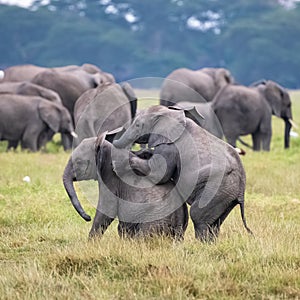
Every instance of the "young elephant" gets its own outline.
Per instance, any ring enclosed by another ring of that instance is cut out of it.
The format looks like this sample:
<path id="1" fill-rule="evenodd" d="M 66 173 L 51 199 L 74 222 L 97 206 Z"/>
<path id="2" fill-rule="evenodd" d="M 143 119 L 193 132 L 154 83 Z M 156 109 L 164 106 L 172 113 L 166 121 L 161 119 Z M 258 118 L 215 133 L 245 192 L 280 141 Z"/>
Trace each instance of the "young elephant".
<path id="1" fill-rule="evenodd" d="M 119 220 L 118 232 L 121 237 L 130 237 L 145 236 L 155 234 L 165 234 L 173 238 L 182 239 L 188 223 L 188 216 L 187 207 L 182 199 L 182 205 L 170 214 L 166 214 L 167 207 L 172 206 L 173 196 L 180 197 L 173 182 L 169 181 L 161 185 L 155 185 L 147 178 L 143 176 L 139 176 L 130 170 L 126 172 L 126 165 L 129 157 L 137 157 L 134 153 L 127 150 L 120 150 L 115 148 L 109 141 L 105 140 L 106 133 L 102 133 L 97 139 L 95 147 L 96 149 L 96 162 L 98 175 L 99 191 L 99 200 L 96 213 L 90 233 L 90 237 L 100 236 L 104 233 L 116 216 Z M 121 164 L 116 168 L 112 166 L 117 163 Z M 150 154 L 146 151 L 146 157 Z"/>
<path id="2" fill-rule="evenodd" d="M 112 162 L 109 150 L 113 148 L 110 142 L 115 137 L 116 133 L 108 135 L 102 134 L 98 139 L 97 145 L 98 157 L 101 153 L 101 162 L 99 167 L 99 159 L 97 159 L 98 169 L 101 167 L 102 172 L 101 180 L 105 180 L 105 183 L 100 186 L 100 199 L 99 204 L 102 208 L 106 203 L 109 208 L 113 208 L 103 212 L 101 208 L 97 210 L 90 236 L 102 235 L 106 229 L 116 216 L 114 213 L 118 207 L 118 203 L 114 203 L 115 196 L 111 199 L 107 197 L 115 194 L 104 192 L 111 191 L 120 195 L 127 192 L 134 206 L 139 201 L 150 202 L 150 210 L 154 215 L 154 221 L 150 222 L 142 222 L 138 223 L 134 222 L 123 222 L 130 217 L 130 212 L 126 216 L 126 211 L 137 212 L 135 207 L 132 207 L 131 202 L 120 201 L 123 205 L 118 216 L 120 220 L 119 229 L 120 236 L 128 236 L 133 237 L 142 234 L 149 234 L 155 232 L 166 233 L 181 239 L 187 226 L 188 219 L 187 208 L 184 204 L 174 213 L 166 217 L 163 213 L 164 208 L 169 205 L 167 200 L 159 203 L 164 205 L 156 205 L 156 212 L 154 211 L 151 203 L 156 199 L 160 199 L 168 193 L 174 186 L 171 182 L 161 186 L 156 186 L 146 189 L 136 189 L 126 184 L 116 175 L 112 169 Z M 86 221 L 90 221 L 91 217 L 86 213 L 78 199 L 73 183 L 74 181 L 91 180 L 97 180 L 97 174 L 95 156 L 95 151 L 96 137 L 92 137 L 83 140 L 73 152 L 64 170 L 63 179 L 64 186 L 73 206 L 80 216 Z M 137 153 L 139 157 L 150 158 L 147 151 L 141 154 Z M 129 155 L 129 151 L 122 151 L 124 157 Z M 178 192 L 175 188 L 173 194 Z M 136 155 L 130 152 L 130 155 L 134 156 Z M 141 221 L 141 215 L 137 221 Z M 136 180 L 141 182 L 140 177 Z M 139 216 L 134 214 L 133 218 Z M 108 140 L 104 142 L 104 137 Z M 125 161 L 122 156 L 121 161 Z M 120 165 L 120 169 L 125 169 Z"/>
<path id="3" fill-rule="evenodd" d="M 163 106 L 153 106 L 138 115 L 119 140 L 115 140 L 113 144 L 119 148 L 124 148 L 135 142 L 143 144 L 148 143 L 149 147 L 154 149 L 152 157 L 148 160 L 144 160 L 137 157 L 130 157 L 130 163 L 133 168 L 146 176 L 155 183 L 162 184 L 174 178 L 181 196 L 191 205 L 190 215 L 194 224 L 196 238 L 209 241 L 215 239 L 218 235 L 221 225 L 230 212 L 236 205 L 240 206 L 243 223 L 246 229 L 251 232 L 247 226 L 244 214 L 244 199 L 246 176 L 239 155 L 233 147 L 212 135 L 185 116 L 184 111 L 169 109 Z M 179 207 L 182 203 L 175 198 Z"/>

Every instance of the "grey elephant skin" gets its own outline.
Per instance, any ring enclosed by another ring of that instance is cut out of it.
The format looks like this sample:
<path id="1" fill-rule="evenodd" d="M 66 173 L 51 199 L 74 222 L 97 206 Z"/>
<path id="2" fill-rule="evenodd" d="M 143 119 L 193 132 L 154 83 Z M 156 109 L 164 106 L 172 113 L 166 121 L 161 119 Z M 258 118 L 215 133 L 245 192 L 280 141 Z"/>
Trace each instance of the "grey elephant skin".
<path id="1" fill-rule="evenodd" d="M 28 96 L 9 94 L 2 94 L 0 98 L 0 140 L 17 141 L 21 141 L 21 145 L 23 149 L 28 149 L 32 151 L 37 151 L 57 132 L 75 134 L 70 115 L 66 108 L 61 105 L 56 104 L 37 96 Z"/>
<path id="2" fill-rule="evenodd" d="M 170 193 L 175 187 L 174 183 L 170 181 L 160 185 L 156 185 L 150 184 L 148 187 L 140 186 L 151 182 L 143 176 L 134 176 L 134 185 L 126 183 L 127 176 L 125 166 L 119 167 L 122 174 L 119 174 L 114 171 L 112 166 L 114 163 L 112 155 L 114 146 L 109 142 L 105 140 L 105 133 L 98 137 L 96 144 L 96 162 L 98 175 L 99 191 L 99 200 L 96 213 L 90 233 L 90 237 L 101 236 L 114 219 L 118 217 L 119 221 L 118 230 L 120 237 L 128 237 L 132 238 L 140 236 L 147 236 L 156 234 L 169 236 L 175 239 L 182 239 L 188 223 L 188 214 L 186 204 L 182 200 L 182 205 L 170 214 L 164 215 L 162 208 L 168 205 L 172 199 L 167 199 Z M 118 150 L 119 154 L 116 158 L 122 165 L 128 156 L 135 157 L 137 156 L 127 150 L 123 151 Z"/>
<path id="3" fill-rule="evenodd" d="M 57 104 L 62 104 L 61 98 L 60 97 L 55 91 L 51 90 L 30 82 L 28 81 L 21 81 L 19 82 L 4 82 L 0 83 L 0 94 L 7 93 L 31 96 L 39 96 Z"/>
<path id="4" fill-rule="evenodd" d="M 80 216 L 86 221 L 90 221 L 91 217 L 86 213 L 78 199 L 73 183 L 74 181 L 89 180 L 98 180 L 99 186 L 99 200 L 97 210 L 89 236 L 92 237 L 101 237 L 104 233 L 115 217 L 119 216 L 119 223 L 118 230 L 120 237 L 133 237 L 157 234 L 165 234 L 177 239 L 182 239 L 188 223 L 188 214 L 186 204 L 184 204 L 169 215 L 159 218 L 159 214 L 155 214 L 157 206 L 154 201 L 159 199 L 163 202 L 171 190 L 174 189 L 174 183 L 170 182 L 160 186 L 152 186 L 146 189 L 131 186 L 122 181 L 126 175 L 125 167 L 121 167 L 123 174 L 120 178 L 113 169 L 113 163 L 111 155 L 113 146 L 105 137 L 112 142 L 114 134 L 109 137 L 103 132 L 99 137 L 85 138 L 73 152 L 64 171 L 63 182 L 72 204 Z M 118 158 L 119 163 L 123 164 L 126 156 L 135 156 L 135 154 L 126 150 Z M 140 204 L 146 203 L 146 212 L 142 210 L 136 209 L 135 204 Z M 142 222 L 145 213 L 151 216 L 153 220 L 146 222 Z M 140 156 L 144 158 L 150 158 L 143 153 Z M 125 198 L 119 201 L 116 196 Z"/>
<path id="5" fill-rule="evenodd" d="M 136 96 L 132 88 L 127 82 L 122 85 L 108 83 L 87 91 L 77 100 L 74 109 L 74 116 L 78 138 L 74 142 L 73 146 L 76 146 L 85 138 L 96 136 L 105 131 L 110 131 L 123 126 L 127 123 L 130 123 L 134 117 L 136 112 L 137 100 Z"/>
<path id="6" fill-rule="evenodd" d="M 239 136 L 251 134 L 253 143 L 253 150 L 257 151 L 261 150 L 270 151 L 270 146 L 272 134 L 272 114 L 283 119 L 285 123 L 284 144 L 285 149 L 289 147 L 292 114 L 291 105 L 291 101 L 288 92 L 282 87 L 276 83 L 269 80 L 255 86 L 248 87 L 239 85 L 229 85 L 222 89 L 212 101 L 212 107 L 221 124 L 225 137 L 230 144 L 235 147 Z"/>
<path id="7" fill-rule="evenodd" d="M 135 157 L 130 159 L 130 164 L 134 169 L 150 178 L 154 182 L 158 184 L 164 183 L 172 179 L 176 182 L 176 186 L 182 196 L 191 206 L 190 215 L 194 225 L 196 238 L 205 241 L 214 240 L 218 235 L 221 225 L 230 212 L 236 205 L 240 206 L 243 223 L 246 229 L 251 232 L 247 226 L 244 214 L 244 198 L 246 178 L 244 169 L 239 156 L 233 147 L 212 135 L 184 115 L 184 110 L 174 110 L 161 106 L 153 106 L 138 115 L 131 125 L 119 139 L 112 142 L 116 147 L 121 148 L 127 147 L 134 142 L 141 143 L 148 143 L 149 149 L 154 147 L 153 156 L 148 160 L 143 160 Z"/>
<path id="8" fill-rule="evenodd" d="M 203 103 L 185 102 L 178 102 L 175 107 L 175 108 L 182 109 L 184 110 L 186 117 L 190 118 L 196 123 L 203 128 L 215 136 L 221 139 L 223 136 L 223 131 L 220 123 L 212 107 L 212 102 Z M 202 117 L 198 118 L 200 114 Z"/>
<path id="9" fill-rule="evenodd" d="M 229 84 L 235 82 L 229 70 L 222 68 L 205 68 L 197 70 L 192 70 L 185 68 L 181 68 L 175 70 L 166 77 L 161 88 L 160 97 L 160 104 L 166 106 L 171 106 L 180 101 L 199 102 L 206 102 L 211 101 L 220 89 Z"/>
<path id="10" fill-rule="evenodd" d="M 104 82 L 108 81 L 111 82 L 115 82 L 114 77 L 109 73 L 103 71 L 95 65 L 87 63 L 80 66 L 74 65 L 70 65 L 58 67 L 50 68 L 29 64 L 23 65 L 17 65 L 9 67 L 4 70 L 4 76 L 2 79 L 3 82 L 12 82 L 27 81 L 31 81 L 36 75 L 49 69 L 57 71 L 68 72 L 72 72 L 80 69 L 86 71 L 87 73 L 94 74 L 98 73 L 102 75 L 100 79 Z"/>
<path id="11" fill-rule="evenodd" d="M 91 74 L 81 69 L 77 69 L 72 71 L 66 71 L 48 70 L 38 73 L 32 80 L 32 82 L 39 85 L 57 92 L 61 99 L 63 104 L 69 111 L 74 122 L 74 107 L 75 103 L 80 96 L 86 91 L 99 85 L 101 82 L 98 77 L 98 74 Z M 68 135 L 62 137 L 62 142 L 65 150 L 72 148 L 72 137 Z"/>

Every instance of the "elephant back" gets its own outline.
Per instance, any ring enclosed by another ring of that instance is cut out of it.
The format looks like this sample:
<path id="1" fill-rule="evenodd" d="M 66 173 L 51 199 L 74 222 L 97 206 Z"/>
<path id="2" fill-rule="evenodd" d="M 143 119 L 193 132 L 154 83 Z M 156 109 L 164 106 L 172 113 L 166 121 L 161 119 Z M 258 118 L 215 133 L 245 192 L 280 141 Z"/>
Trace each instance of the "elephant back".
<path id="1" fill-rule="evenodd" d="M 106 84 L 95 89 L 88 91 L 78 99 L 75 110 L 76 120 L 76 132 L 79 136 L 76 142 L 78 143 L 85 138 L 96 136 L 105 131 L 110 131 L 122 126 L 131 121 L 131 109 L 129 101 L 122 89 L 118 84 Z"/>

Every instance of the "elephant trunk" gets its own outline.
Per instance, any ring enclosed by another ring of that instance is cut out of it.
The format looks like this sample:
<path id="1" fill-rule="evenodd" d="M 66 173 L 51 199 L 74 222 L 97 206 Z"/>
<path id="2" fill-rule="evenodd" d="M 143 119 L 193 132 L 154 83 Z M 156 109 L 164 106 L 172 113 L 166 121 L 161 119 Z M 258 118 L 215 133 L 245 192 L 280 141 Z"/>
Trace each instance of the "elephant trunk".
<path id="1" fill-rule="evenodd" d="M 66 191 L 70 199 L 73 206 L 82 218 L 87 221 L 91 221 L 91 217 L 90 216 L 86 214 L 79 201 L 75 190 L 73 182 L 77 180 L 76 179 L 75 173 L 73 168 L 72 157 L 71 157 L 68 162 L 65 168 L 63 176 L 63 183 Z"/>
<path id="2" fill-rule="evenodd" d="M 288 118 L 284 118 L 285 124 L 284 142 L 284 147 L 285 149 L 289 148 L 290 144 L 290 133 L 292 125 L 289 119 Z"/>
<path id="3" fill-rule="evenodd" d="M 113 145 L 117 148 L 124 148 L 131 144 L 135 142 L 138 137 L 138 135 L 133 133 L 131 129 L 130 131 L 130 127 L 129 127 L 118 140 L 114 140 L 113 143 Z"/>

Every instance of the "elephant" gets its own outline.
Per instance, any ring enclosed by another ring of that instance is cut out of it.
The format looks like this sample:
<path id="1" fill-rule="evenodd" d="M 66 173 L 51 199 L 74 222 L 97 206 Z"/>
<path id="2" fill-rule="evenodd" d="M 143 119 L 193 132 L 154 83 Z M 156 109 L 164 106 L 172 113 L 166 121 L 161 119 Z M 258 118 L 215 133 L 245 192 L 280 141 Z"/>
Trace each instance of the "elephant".
<path id="1" fill-rule="evenodd" d="M 76 70 L 83 70 L 90 74 L 97 74 L 95 73 L 101 74 L 101 80 L 104 82 L 116 82 L 112 74 L 103 71 L 95 65 L 86 63 L 80 66 L 74 65 L 70 65 L 58 67 L 50 68 L 29 64 L 23 65 L 17 65 L 9 67 L 4 70 L 2 81 L 4 82 L 9 81 L 30 81 L 38 74 L 47 70 L 61 71 L 64 72 L 72 72 Z"/>
<path id="2" fill-rule="evenodd" d="M 262 150 L 269 151 L 272 134 L 272 115 L 282 118 L 285 122 L 284 147 L 289 149 L 289 136 L 292 125 L 292 118 L 291 101 L 288 93 L 285 89 L 275 82 L 268 80 L 254 86 L 247 87 L 240 85 L 229 85 L 222 89 L 212 101 L 212 107 L 222 126 L 225 138 L 227 139 L 228 143 L 235 147 L 239 136 L 251 134 L 253 143 L 253 150 L 258 151 Z"/>
<path id="3" fill-rule="evenodd" d="M 188 223 L 188 213 L 186 203 L 181 199 L 182 205 L 175 210 L 170 214 L 166 215 L 162 214 L 161 207 L 168 206 L 173 195 L 172 191 L 179 194 L 175 186 L 174 182 L 170 181 L 160 185 L 156 185 L 151 183 L 148 178 L 141 176 L 134 176 L 134 184 L 130 183 L 131 172 L 124 171 L 125 167 L 122 165 L 127 162 L 126 158 L 131 157 L 138 157 L 145 160 L 149 159 L 148 152 L 145 157 L 142 149 L 141 157 L 130 151 L 113 149 L 114 147 L 110 142 L 105 140 L 106 133 L 102 133 L 98 137 L 95 144 L 96 160 L 99 188 L 99 199 L 96 213 L 89 236 L 92 237 L 101 237 L 107 228 L 117 216 L 119 220 L 118 231 L 120 237 L 127 237 L 132 238 L 142 236 L 151 236 L 155 234 L 171 236 L 171 238 L 182 240 Z M 121 163 L 121 175 L 114 168 L 114 157 Z"/>
<path id="4" fill-rule="evenodd" d="M 38 96 L 28 96 L 12 94 L 1 94 L 0 101 L 0 140 L 7 140 L 13 143 L 20 141 L 23 149 L 28 149 L 32 151 L 38 151 L 54 134 L 56 132 L 68 133 L 74 136 L 76 136 L 70 115 L 66 108 L 61 105 L 56 104 Z"/>
<path id="5" fill-rule="evenodd" d="M 164 200 L 171 189 L 174 189 L 174 183 L 170 182 L 159 186 L 153 186 L 146 188 L 136 188 L 123 182 L 121 178 L 113 171 L 111 154 L 113 146 L 111 143 L 116 134 L 114 131 L 108 135 L 105 131 L 97 137 L 85 138 L 73 152 L 65 168 L 63 176 L 63 182 L 72 204 L 80 216 L 87 221 L 91 221 L 91 218 L 83 209 L 78 199 L 73 183 L 74 181 L 89 180 L 98 180 L 99 188 L 99 199 L 98 206 L 89 237 L 101 237 L 116 216 L 119 216 L 119 223 L 118 230 L 120 237 L 133 237 L 149 235 L 157 233 L 161 234 L 165 234 L 177 239 L 182 239 L 188 223 L 188 216 L 187 207 L 185 203 L 171 214 L 162 218 L 155 214 L 155 200 Z M 124 158 L 129 155 L 134 156 L 138 155 L 145 159 L 150 157 L 143 152 L 130 152 L 126 150 L 122 152 L 121 161 L 124 162 Z M 146 211 L 138 209 L 135 204 L 147 203 L 144 207 Z M 116 196 L 121 197 L 125 197 L 125 199 L 116 202 Z M 141 222 L 147 220 L 147 215 L 143 217 L 147 212 L 150 217 L 150 221 L 146 222 Z"/>
<path id="6" fill-rule="evenodd" d="M 166 106 L 171 106 L 180 101 L 199 102 L 208 102 L 212 100 L 219 90 L 220 90 L 225 86 L 234 82 L 234 80 L 229 70 L 222 68 L 204 68 L 197 70 L 193 70 L 185 68 L 181 68 L 173 71 L 167 76 L 162 85 L 160 93 L 160 104 Z"/>
<path id="7" fill-rule="evenodd" d="M 74 116 L 76 128 L 76 132 L 79 138 L 75 140 L 74 146 L 76 146 L 85 138 L 96 136 L 101 132 L 110 131 L 123 126 L 134 118 L 136 112 L 137 102 L 136 96 L 132 88 L 128 83 L 124 83 L 121 85 L 107 83 L 96 88 L 88 90 L 79 97 L 75 104 L 74 111 Z"/>
<path id="8" fill-rule="evenodd" d="M 139 114 L 119 139 L 114 139 L 113 144 L 118 148 L 128 147 L 133 143 L 148 144 L 149 149 L 153 149 L 153 156 L 148 160 L 144 160 L 137 157 L 130 157 L 130 167 L 142 174 L 157 184 L 163 184 L 170 180 L 174 180 L 182 198 L 190 205 L 190 215 L 194 225 L 195 237 L 202 241 L 212 241 L 217 238 L 221 225 L 232 209 L 239 203 L 243 224 L 247 231 L 251 232 L 246 223 L 244 212 L 244 199 L 246 176 L 240 157 L 233 147 L 206 131 L 185 115 L 183 110 L 173 109 L 158 105 L 149 108 Z M 178 208 L 181 204 L 180 199 L 175 198 Z"/>
<path id="9" fill-rule="evenodd" d="M 212 102 L 203 103 L 185 102 L 179 102 L 174 106 L 184 110 L 186 117 L 190 118 L 196 123 L 203 128 L 215 136 L 221 139 L 223 136 L 223 131 L 219 121 L 214 112 L 212 108 Z M 198 118 L 199 114 L 203 116 L 203 118 Z"/>
<path id="10" fill-rule="evenodd" d="M 54 91 L 35 84 L 28 81 L 21 81 L 19 82 L 6 82 L 0 83 L 0 94 L 5 93 L 17 94 L 22 95 L 26 95 L 39 96 L 52 102 L 58 104 L 62 104 L 62 102 L 60 96 Z"/>
<path id="11" fill-rule="evenodd" d="M 100 84 L 99 77 L 97 74 L 90 74 L 83 70 L 78 70 L 70 72 L 64 71 L 64 72 L 52 70 L 46 70 L 46 71 L 39 73 L 33 78 L 31 82 L 52 90 L 58 93 L 61 98 L 63 105 L 67 108 L 71 115 L 73 121 L 74 123 L 74 105 L 77 100 L 83 93 L 89 89 L 94 88 Z M 72 139 L 70 135 L 65 135 L 62 137 L 63 145 L 65 150 L 72 148 Z"/>

